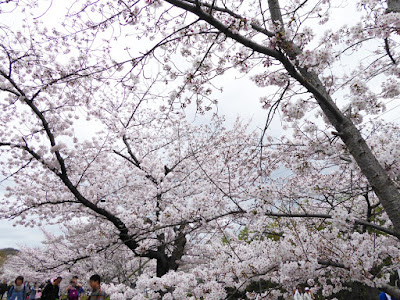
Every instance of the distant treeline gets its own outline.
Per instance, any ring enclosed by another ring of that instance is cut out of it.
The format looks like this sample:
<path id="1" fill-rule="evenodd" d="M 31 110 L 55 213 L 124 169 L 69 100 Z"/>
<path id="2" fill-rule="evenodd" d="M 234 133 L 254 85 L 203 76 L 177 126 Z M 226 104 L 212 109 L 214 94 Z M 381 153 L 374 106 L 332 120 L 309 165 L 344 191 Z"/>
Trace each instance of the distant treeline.
<path id="1" fill-rule="evenodd" d="M 15 255 L 19 253 L 19 250 L 11 248 L 3 248 L 5 249 L 0 249 L 0 268 L 1 268 L 3 264 L 6 260 L 8 256 L 13 255 Z M 0 272 L 1 274 L 1 270 Z"/>

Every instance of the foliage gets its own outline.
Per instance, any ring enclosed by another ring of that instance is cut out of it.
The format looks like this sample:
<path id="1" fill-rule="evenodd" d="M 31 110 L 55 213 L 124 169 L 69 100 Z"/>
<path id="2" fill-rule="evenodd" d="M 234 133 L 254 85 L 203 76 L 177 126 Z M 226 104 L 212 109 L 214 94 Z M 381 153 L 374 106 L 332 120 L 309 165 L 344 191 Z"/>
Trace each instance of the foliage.
<path id="1" fill-rule="evenodd" d="M 29 270 L 31 278 L 57 273 L 87 277 L 91 271 L 99 273 L 105 278 L 104 289 L 115 299 L 223 299 L 232 296 L 269 299 L 288 298 L 294 285 L 306 284 L 319 296 L 332 297 L 346 289 L 349 282 L 382 289 L 395 296 L 400 294 L 389 277 L 399 268 L 400 206 L 399 180 L 400 166 L 400 128 L 395 122 L 380 120 L 386 108 L 399 97 L 399 1 L 348 1 L 343 8 L 330 0 L 208 1 L 186 0 L 66 1 L 67 9 L 52 15 L 45 1 L 21 1 L 0 1 L 2 20 L 0 36 L 0 168 L 6 192 L 2 199 L 0 216 L 24 225 L 62 224 L 63 234 L 56 236 L 47 232 L 44 249 L 27 249 L 4 267 L 5 271 Z M 254 131 L 246 120 L 238 120 L 230 126 L 217 113 L 216 95 L 230 74 L 240 73 L 266 92 L 260 104 L 266 111 L 266 127 Z M 270 135 L 271 120 L 279 113 L 284 131 L 279 139 Z M 338 17 L 348 9 L 355 14 L 341 25 Z M 201 117 L 191 121 L 193 109 Z"/>

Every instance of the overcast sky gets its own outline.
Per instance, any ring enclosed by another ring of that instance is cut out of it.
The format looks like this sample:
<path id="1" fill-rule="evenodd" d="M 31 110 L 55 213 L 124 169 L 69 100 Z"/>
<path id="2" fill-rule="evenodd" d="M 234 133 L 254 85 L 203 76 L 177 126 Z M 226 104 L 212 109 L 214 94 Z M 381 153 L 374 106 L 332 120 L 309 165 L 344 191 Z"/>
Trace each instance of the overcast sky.
<path id="1" fill-rule="evenodd" d="M 21 226 L 13 227 L 11 222 L 6 220 L 2 220 L 4 221 L 0 221 L 0 248 L 6 248 L 10 247 L 15 248 L 20 248 L 20 246 L 28 246 L 32 247 L 39 246 L 43 238 L 42 232 L 38 229 L 33 229 L 29 228 L 29 229 Z"/>

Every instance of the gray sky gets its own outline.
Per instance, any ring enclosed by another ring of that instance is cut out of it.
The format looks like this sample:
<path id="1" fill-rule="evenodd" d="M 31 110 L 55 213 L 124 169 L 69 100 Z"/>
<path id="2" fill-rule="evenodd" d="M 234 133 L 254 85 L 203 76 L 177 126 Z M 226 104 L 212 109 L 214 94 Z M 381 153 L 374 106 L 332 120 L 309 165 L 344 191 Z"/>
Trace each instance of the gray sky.
<path id="1" fill-rule="evenodd" d="M 40 246 L 43 237 L 42 233 L 39 228 L 31 229 L 33 228 L 26 228 L 22 226 L 13 227 L 11 222 L 3 219 L 0 223 L 0 248 L 6 248 L 10 247 L 15 248 L 20 248 L 20 246 L 29 246 L 31 247 Z"/>

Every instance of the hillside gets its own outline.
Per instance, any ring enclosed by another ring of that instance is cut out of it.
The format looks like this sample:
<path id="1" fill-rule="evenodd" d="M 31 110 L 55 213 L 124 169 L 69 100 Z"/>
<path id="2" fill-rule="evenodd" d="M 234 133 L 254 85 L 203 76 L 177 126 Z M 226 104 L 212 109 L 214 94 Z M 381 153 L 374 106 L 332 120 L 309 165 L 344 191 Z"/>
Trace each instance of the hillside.
<path id="1" fill-rule="evenodd" d="M 0 268 L 6 260 L 8 256 L 17 254 L 19 251 L 19 250 L 11 248 L 3 248 L 5 249 L 0 249 Z"/>

